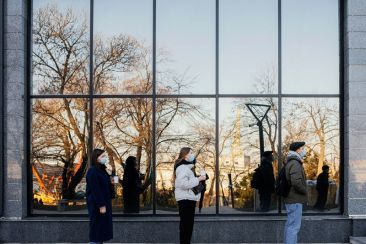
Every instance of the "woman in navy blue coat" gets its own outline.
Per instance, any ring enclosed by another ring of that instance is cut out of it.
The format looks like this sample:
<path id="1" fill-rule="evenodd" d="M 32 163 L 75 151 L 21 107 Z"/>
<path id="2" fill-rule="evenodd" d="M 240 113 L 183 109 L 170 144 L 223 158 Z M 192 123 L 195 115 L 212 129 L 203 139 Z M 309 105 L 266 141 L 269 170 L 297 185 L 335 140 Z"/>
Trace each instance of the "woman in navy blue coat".
<path id="1" fill-rule="evenodd" d="M 106 164 L 108 160 L 107 154 L 102 149 L 94 149 L 92 156 L 91 166 L 87 172 L 86 181 L 87 182 L 86 193 L 88 212 L 90 220 L 89 228 L 89 235 L 90 243 L 101 243 L 113 239 L 112 208 L 111 199 L 114 198 L 114 189 L 110 179 L 110 177 L 106 171 Z"/>

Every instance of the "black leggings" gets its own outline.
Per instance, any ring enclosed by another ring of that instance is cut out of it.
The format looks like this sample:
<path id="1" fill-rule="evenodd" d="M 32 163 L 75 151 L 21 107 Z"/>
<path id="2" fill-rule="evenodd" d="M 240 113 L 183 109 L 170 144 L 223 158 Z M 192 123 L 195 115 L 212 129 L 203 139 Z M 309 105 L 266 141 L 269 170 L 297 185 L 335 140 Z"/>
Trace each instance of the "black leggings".
<path id="1" fill-rule="evenodd" d="M 190 244 L 193 230 L 196 201 L 186 200 L 180 200 L 182 201 L 178 201 L 179 210 L 180 222 L 180 243 L 183 244 Z"/>

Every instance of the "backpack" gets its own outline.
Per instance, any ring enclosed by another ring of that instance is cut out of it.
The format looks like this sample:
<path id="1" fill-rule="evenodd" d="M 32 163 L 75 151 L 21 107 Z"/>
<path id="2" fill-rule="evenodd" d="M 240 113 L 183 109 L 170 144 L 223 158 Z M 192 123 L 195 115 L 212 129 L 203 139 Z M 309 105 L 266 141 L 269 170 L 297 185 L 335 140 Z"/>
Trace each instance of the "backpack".
<path id="1" fill-rule="evenodd" d="M 260 188 L 262 184 L 261 179 L 261 166 L 258 166 L 255 170 L 253 175 L 252 178 L 251 183 L 251 187 L 255 189 L 259 189 Z"/>
<path id="2" fill-rule="evenodd" d="M 291 187 L 286 177 L 286 168 L 285 170 L 286 165 L 284 165 L 281 170 L 276 181 L 275 190 L 276 194 L 282 197 L 287 197 L 290 191 L 290 187 Z"/>

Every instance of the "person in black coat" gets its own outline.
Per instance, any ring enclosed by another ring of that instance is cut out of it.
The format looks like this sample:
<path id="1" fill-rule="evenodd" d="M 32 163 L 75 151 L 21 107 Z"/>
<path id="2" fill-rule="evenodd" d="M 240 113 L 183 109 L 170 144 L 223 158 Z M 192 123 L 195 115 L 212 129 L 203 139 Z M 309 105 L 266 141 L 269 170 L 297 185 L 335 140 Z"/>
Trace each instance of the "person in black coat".
<path id="1" fill-rule="evenodd" d="M 272 163 L 273 162 L 273 158 L 272 151 L 265 151 L 263 154 L 261 161 L 260 170 L 260 185 L 258 189 L 258 191 L 260 198 L 260 207 L 261 211 L 269 211 L 271 200 L 271 196 L 274 191 L 275 181 Z"/>
<path id="2" fill-rule="evenodd" d="M 102 243 L 105 241 L 111 240 L 113 237 L 112 210 L 112 206 L 111 199 L 114 198 L 114 189 L 110 177 L 106 171 L 106 167 L 105 165 L 108 161 L 108 156 L 102 149 L 94 149 L 92 155 L 91 167 L 89 169 L 86 176 L 86 195 L 89 218 L 90 218 L 89 231 L 89 235 L 90 243 Z"/>
<path id="3" fill-rule="evenodd" d="M 317 183 L 316 187 L 318 194 L 318 196 L 316 204 L 315 203 L 314 208 L 321 210 L 324 210 L 327 200 L 328 191 L 329 185 L 329 166 L 325 165 L 322 167 L 322 171 L 317 178 Z"/>
<path id="4" fill-rule="evenodd" d="M 140 207 L 140 195 L 143 191 L 141 179 L 140 174 L 137 169 L 137 164 L 136 157 L 130 155 L 126 160 L 126 164 L 124 169 L 123 182 L 122 180 L 123 192 L 124 213 L 139 213 Z"/>

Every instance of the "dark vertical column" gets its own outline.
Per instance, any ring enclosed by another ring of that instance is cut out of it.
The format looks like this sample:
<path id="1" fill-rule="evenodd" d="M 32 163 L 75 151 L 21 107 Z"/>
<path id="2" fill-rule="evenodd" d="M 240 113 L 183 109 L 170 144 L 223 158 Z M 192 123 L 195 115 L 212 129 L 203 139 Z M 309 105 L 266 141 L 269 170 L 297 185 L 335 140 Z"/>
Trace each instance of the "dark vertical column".
<path id="1" fill-rule="evenodd" d="M 1 81 L 0 88 L 0 216 L 4 215 L 3 214 L 4 198 L 4 94 L 4 86 L 3 67 L 4 69 L 3 60 L 4 57 L 3 52 L 3 44 L 4 36 L 3 38 L 4 8 L 4 1 L 0 0 L 0 15 L 1 13 L 0 20 L 0 68 L 1 66 L 0 73 L 0 77 Z"/>

